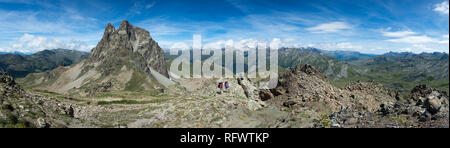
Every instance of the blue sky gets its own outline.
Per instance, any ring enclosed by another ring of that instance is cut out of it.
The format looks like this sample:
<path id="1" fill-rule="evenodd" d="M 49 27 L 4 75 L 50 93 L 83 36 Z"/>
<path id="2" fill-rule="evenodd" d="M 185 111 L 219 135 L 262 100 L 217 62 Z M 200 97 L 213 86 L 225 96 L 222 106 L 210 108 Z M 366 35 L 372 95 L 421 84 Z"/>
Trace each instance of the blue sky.
<path id="1" fill-rule="evenodd" d="M 135 1 L 85 0 L 0 0 L 0 52 L 12 52 L 16 51 L 30 53 L 45 49 L 64 48 L 88 51 L 94 47 L 101 38 L 106 24 L 110 22 L 117 27 L 122 20 L 128 20 L 134 25 L 150 31 L 151 35 L 164 48 L 182 47 L 187 48 L 192 45 L 192 36 L 197 33 L 203 36 L 204 47 L 217 48 L 223 46 L 225 42 L 232 40 L 236 43 L 246 46 L 251 46 L 260 41 L 278 41 L 285 47 L 315 47 L 328 50 L 348 50 L 379 54 L 391 51 L 400 52 L 449 52 L 449 7 L 448 0 L 278 0 L 143 0 Z"/>

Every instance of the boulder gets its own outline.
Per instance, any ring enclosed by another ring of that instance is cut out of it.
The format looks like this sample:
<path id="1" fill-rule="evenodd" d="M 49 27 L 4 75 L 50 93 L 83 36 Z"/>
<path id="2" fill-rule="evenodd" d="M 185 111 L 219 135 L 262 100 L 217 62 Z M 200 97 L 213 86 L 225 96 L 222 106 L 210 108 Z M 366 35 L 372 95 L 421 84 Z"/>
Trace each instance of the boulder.
<path id="1" fill-rule="evenodd" d="M 284 102 L 283 105 L 284 106 L 289 108 L 296 104 L 296 102 L 292 101 L 286 101 L 288 102 Z"/>
<path id="2" fill-rule="evenodd" d="M 262 101 L 266 101 L 274 98 L 274 95 L 268 90 L 260 90 L 259 93 L 260 98 Z"/>
<path id="3" fill-rule="evenodd" d="M 428 111 L 432 114 L 436 114 L 438 113 L 440 109 L 442 104 L 441 103 L 441 102 L 437 97 L 433 96 L 429 96 L 426 100 L 424 104 L 424 106 L 427 110 Z"/>

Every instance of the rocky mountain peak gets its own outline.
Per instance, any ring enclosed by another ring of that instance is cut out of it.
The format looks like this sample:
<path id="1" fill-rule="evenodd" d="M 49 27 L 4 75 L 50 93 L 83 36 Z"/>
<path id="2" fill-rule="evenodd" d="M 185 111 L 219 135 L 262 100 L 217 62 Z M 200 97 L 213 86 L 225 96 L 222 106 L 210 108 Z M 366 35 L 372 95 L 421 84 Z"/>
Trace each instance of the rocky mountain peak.
<path id="1" fill-rule="evenodd" d="M 111 33 L 115 32 L 115 27 L 110 23 L 108 23 L 105 29 L 105 33 Z"/>
<path id="2" fill-rule="evenodd" d="M 133 28 L 133 27 L 127 20 L 123 20 L 120 25 L 119 28 L 119 30 L 124 29 Z"/>
<path id="3" fill-rule="evenodd" d="M 327 76 L 311 65 L 307 64 L 301 64 L 297 66 L 291 71 L 295 74 L 305 73 L 312 76 L 315 76 L 325 81 L 327 81 Z"/>
<path id="4" fill-rule="evenodd" d="M 107 24 L 103 38 L 93 50 L 89 59 L 92 62 L 100 62 L 111 61 L 110 57 L 111 58 L 115 58 L 120 57 L 124 59 L 130 59 L 132 64 L 137 66 L 142 71 L 149 73 L 153 70 L 165 76 L 165 77 L 169 77 L 166 66 L 164 56 L 164 52 L 159 46 L 157 42 L 152 39 L 149 32 L 143 29 L 136 27 L 131 24 L 126 20 L 123 20 L 117 30 L 111 24 Z"/>

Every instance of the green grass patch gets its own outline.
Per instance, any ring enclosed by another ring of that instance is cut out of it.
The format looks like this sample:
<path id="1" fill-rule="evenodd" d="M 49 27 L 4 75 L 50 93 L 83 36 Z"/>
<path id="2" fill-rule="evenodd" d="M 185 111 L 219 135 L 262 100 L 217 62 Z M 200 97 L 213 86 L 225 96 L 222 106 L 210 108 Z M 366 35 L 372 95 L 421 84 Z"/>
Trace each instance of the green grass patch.
<path id="1" fill-rule="evenodd" d="M 143 90 L 142 85 L 142 83 L 143 85 L 146 79 L 146 76 L 142 74 L 137 72 L 133 72 L 132 78 L 131 79 L 126 85 L 125 90 L 130 91 L 139 91 Z"/>
<path id="2" fill-rule="evenodd" d="M 394 117 L 391 117 L 392 120 L 399 122 L 404 124 L 409 122 L 409 120 L 404 117 L 398 116 Z"/>
<path id="3" fill-rule="evenodd" d="M 311 118 L 311 116 L 307 114 L 301 114 L 300 117 L 303 118 L 307 119 Z"/>
<path id="4" fill-rule="evenodd" d="M 104 92 L 97 93 L 92 97 L 97 98 L 119 98 L 126 99 L 124 98 L 135 99 L 143 99 L 150 96 L 153 97 L 164 97 L 168 95 L 161 92 L 158 90 L 142 90 L 140 91 L 122 91 Z"/>
<path id="5" fill-rule="evenodd" d="M 167 101 L 167 99 L 156 99 L 152 100 L 141 101 L 133 100 L 127 100 L 111 101 L 100 101 L 96 104 L 100 105 L 104 105 L 121 104 L 131 105 L 142 104 L 146 104 L 161 103 Z"/>

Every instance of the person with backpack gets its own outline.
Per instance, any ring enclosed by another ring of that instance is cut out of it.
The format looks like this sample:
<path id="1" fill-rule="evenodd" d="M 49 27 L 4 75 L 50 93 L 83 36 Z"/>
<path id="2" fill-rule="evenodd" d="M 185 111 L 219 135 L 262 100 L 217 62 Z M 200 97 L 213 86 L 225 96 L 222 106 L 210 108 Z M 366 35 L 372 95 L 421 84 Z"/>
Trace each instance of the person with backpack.
<path id="1" fill-rule="evenodd" d="M 223 88 L 223 82 L 219 82 L 218 87 L 218 91 L 219 89 L 218 93 L 221 94 L 222 94 Z"/>
<path id="2" fill-rule="evenodd" d="M 230 86 L 229 82 L 227 80 L 225 83 L 225 91 L 227 91 L 227 93 Z"/>

